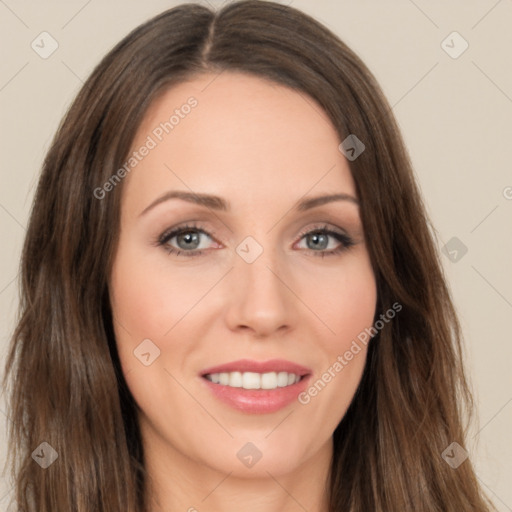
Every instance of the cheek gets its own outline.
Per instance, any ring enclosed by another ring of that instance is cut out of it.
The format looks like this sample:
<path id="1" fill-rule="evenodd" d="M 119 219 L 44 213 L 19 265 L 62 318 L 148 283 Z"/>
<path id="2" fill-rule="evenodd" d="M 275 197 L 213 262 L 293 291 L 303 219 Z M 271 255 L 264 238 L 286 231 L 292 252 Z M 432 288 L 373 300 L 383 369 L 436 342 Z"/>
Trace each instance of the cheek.
<path id="1" fill-rule="evenodd" d="M 112 306 L 115 338 L 120 361 L 128 384 L 133 393 L 143 400 L 145 395 L 138 396 L 140 373 L 144 373 L 147 388 L 153 383 L 155 368 L 159 368 L 162 361 L 161 354 L 162 346 L 160 341 L 163 334 L 173 326 L 173 319 L 163 314 L 164 307 L 169 311 L 175 310 L 176 305 L 170 292 L 163 298 L 162 293 L 165 284 L 158 270 L 151 266 L 138 256 L 137 251 L 131 250 L 129 243 L 121 243 L 113 266 L 110 282 L 110 298 Z M 157 396 L 156 389 L 147 396 Z M 151 366 L 145 367 L 145 362 L 151 362 Z"/>
<path id="2" fill-rule="evenodd" d="M 129 387 L 139 403 L 151 407 L 154 401 L 161 398 L 162 389 L 167 389 L 172 378 L 162 370 L 167 369 L 173 372 L 187 366 L 175 361 L 185 361 L 197 348 L 197 343 L 183 341 L 201 339 L 203 326 L 208 320 L 209 313 L 201 299 L 219 279 L 219 270 L 215 267 L 207 271 L 188 271 L 177 265 L 172 266 L 163 252 L 148 251 L 130 240 L 125 239 L 120 243 L 110 278 L 110 297 L 114 319 L 114 330 L 118 354 Z M 140 381 L 141 371 L 145 378 Z"/>
<path id="3" fill-rule="evenodd" d="M 309 422 L 305 428 L 311 436 L 322 434 L 327 437 L 332 433 L 344 416 L 353 398 L 361 380 L 366 361 L 368 343 L 371 339 L 368 333 L 373 324 L 376 304 L 376 286 L 369 266 L 342 276 L 340 282 L 332 285 L 328 290 L 331 301 L 322 299 L 321 303 L 325 306 L 324 315 L 325 322 L 333 332 L 319 338 L 319 350 L 323 353 L 318 371 L 303 393 L 298 396 L 298 401 L 310 417 L 319 418 Z"/>
<path id="4" fill-rule="evenodd" d="M 329 310 L 329 317 L 332 327 L 336 334 L 337 343 L 336 343 L 338 350 L 346 350 L 353 340 L 367 328 L 371 326 L 373 322 L 376 308 L 377 295 L 375 283 L 372 274 L 368 273 L 364 273 L 357 275 L 354 274 L 346 279 L 344 288 L 338 290 L 338 300 L 334 301 Z"/>
<path id="5" fill-rule="evenodd" d="M 333 430 L 343 416 L 359 384 L 365 366 L 367 351 L 367 345 L 371 338 L 370 331 L 375 317 L 377 298 L 376 284 L 372 268 L 366 253 L 360 252 L 345 260 L 338 272 L 329 279 L 316 277 L 316 281 L 323 284 L 322 289 L 317 288 L 315 294 L 310 294 L 311 304 L 327 328 L 322 330 L 326 333 L 318 337 L 319 348 L 323 355 L 320 370 L 300 401 L 304 406 L 314 401 L 313 407 L 320 416 L 327 418 Z"/>
<path id="6" fill-rule="evenodd" d="M 311 309 L 326 327 L 322 330 L 327 334 L 322 336 L 325 351 L 332 356 L 348 349 L 354 339 L 367 328 L 372 325 L 376 311 L 377 293 L 375 278 L 366 252 L 360 251 L 345 259 L 336 271 L 330 270 L 330 274 L 315 274 L 309 277 L 303 290 L 310 290 L 308 295 L 304 295 Z"/>
<path id="7" fill-rule="evenodd" d="M 111 300 L 115 318 L 135 339 L 153 338 L 160 339 L 192 308 L 199 298 L 207 289 L 203 275 L 197 272 L 193 273 L 184 273 L 178 269 L 171 273 L 164 257 L 156 261 L 146 258 L 140 257 L 138 251 L 134 250 L 130 251 L 129 247 L 125 250 L 121 249 L 113 267 L 111 279 Z"/>

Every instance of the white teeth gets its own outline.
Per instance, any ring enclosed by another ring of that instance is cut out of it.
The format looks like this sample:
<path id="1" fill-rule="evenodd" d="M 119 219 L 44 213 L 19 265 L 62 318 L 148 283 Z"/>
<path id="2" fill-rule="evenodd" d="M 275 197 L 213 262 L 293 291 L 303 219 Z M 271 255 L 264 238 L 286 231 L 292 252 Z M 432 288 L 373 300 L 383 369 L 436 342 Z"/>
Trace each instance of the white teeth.
<path id="1" fill-rule="evenodd" d="M 277 375 L 277 386 L 280 387 L 284 387 L 288 385 L 288 374 L 285 372 L 279 372 Z"/>
<path id="2" fill-rule="evenodd" d="M 229 378 L 229 383 L 227 384 L 231 387 L 243 387 L 243 383 L 242 374 L 241 372 L 232 372 L 227 374 Z M 224 381 L 225 377 L 223 377 Z"/>
<path id="3" fill-rule="evenodd" d="M 297 374 L 285 372 L 270 372 L 261 374 L 254 372 L 226 372 L 222 373 L 215 373 L 204 375 L 207 379 L 214 383 L 232 387 L 241 387 L 245 389 L 264 389 L 269 390 L 292 385 L 300 381 L 301 377 Z"/>
<path id="4" fill-rule="evenodd" d="M 216 374 L 220 376 L 219 377 L 218 383 L 222 385 L 228 385 L 230 380 L 229 375 L 228 373 L 219 373 L 221 374 Z"/>
<path id="5" fill-rule="evenodd" d="M 252 372 L 244 372 L 242 376 L 242 387 L 245 389 L 260 389 L 261 385 L 261 379 L 260 374 Z"/>
<path id="6" fill-rule="evenodd" d="M 275 372 L 271 372 L 269 373 L 265 373 L 261 375 L 261 389 L 275 389 L 277 386 L 277 376 Z M 292 375 L 294 374 L 289 374 Z"/>

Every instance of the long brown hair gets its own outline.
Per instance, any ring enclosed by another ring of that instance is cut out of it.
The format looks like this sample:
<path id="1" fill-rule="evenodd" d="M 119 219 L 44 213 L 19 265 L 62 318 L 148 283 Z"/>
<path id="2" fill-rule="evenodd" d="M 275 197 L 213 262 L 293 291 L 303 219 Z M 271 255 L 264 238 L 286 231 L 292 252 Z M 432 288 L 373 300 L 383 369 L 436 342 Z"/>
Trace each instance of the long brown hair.
<path id="1" fill-rule="evenodd" d="M 463 446 L 473 405 L 469 385 L 463 369 L 459 327 L 408 156 L 389 105 L 372 74 L 353 51 L 317 21 L 295 9 L 275 3 L 251 0 L 231 3 L 217 12 L 196 4 L 185 4 L 164 12 L 135 29 L 106 55 L 83 86 L 60 126 L 45 159 L 32 210 L 22 256 L 20 314 L 7 358 L 4 386 L 12 377 L 9 407 L 11 422 L 9 430 L 11 468 L 20 512 L 77 511 L 144 512 L 148 508 L 144 455 L 137 419 L 137 407 L 126 386 L 116 352 L 108 290 L 110 270 L 117 242 L 122 181 L 101 200 L 94 192 L 111 178 L 125 162 L 136 132 L 149 105 L 166 89 L 203 72 L 240 71 L 271 79 L 317 101 L 330 118 L 342 141 L 353 133 L 365 144 L 365 151 L 349 164 L 361 203 L 361 214 L 378 288 L 377 316 L 398 301 L 404 309 L 371 340 L 362 380 L 349 409 L 333 434 L 334 451 L 329 485 L 331 512 L 404 511 L 486 511 L 495 510 L 480 489 L 469 458 L 454 470 L 441 455 L 453 441 Z M 43 470 L 30 455 L 44 440 L 58 453 L 57 461 Z"/>

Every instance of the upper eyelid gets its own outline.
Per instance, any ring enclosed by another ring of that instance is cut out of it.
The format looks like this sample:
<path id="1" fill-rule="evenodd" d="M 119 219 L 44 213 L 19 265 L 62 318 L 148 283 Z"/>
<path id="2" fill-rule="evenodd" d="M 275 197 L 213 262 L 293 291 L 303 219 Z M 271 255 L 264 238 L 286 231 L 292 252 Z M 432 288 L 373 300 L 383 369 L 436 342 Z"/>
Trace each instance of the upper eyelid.
<path id="1" fill-rule="evenodd" d="M 158 238 L 158 240 L 161 240 L 173 238 L 182 232 L 193 231 L 197 231 L 205 234 L 211 237 L 215 237 L 215 232 L 212 230 L 208 230 L 197 226 L 187 225 L 179 226 L 172 228 L 166 229 Z"/>

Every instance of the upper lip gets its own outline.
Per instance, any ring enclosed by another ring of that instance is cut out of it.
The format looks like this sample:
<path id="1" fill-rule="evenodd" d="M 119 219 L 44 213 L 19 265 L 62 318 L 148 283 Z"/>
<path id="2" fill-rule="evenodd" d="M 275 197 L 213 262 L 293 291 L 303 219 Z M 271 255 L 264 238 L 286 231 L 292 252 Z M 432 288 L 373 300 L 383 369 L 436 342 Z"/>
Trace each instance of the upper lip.
<path id="1" fill-rule="evenodd" d="M 266 373 L 273 372 L 284 372 L 296 374 L 300 376 L 311 374 L 311 369 L 293 362 L 281 359 L 273 359 L 265 361 L 259 361 L 246 359 L 242 359 L 211 367 L 206 369 L 201 372 L 202 377 L 203 375 L 215 373 L 228 373 L 238 371 L 242 373 L 245 372 Z"/>

